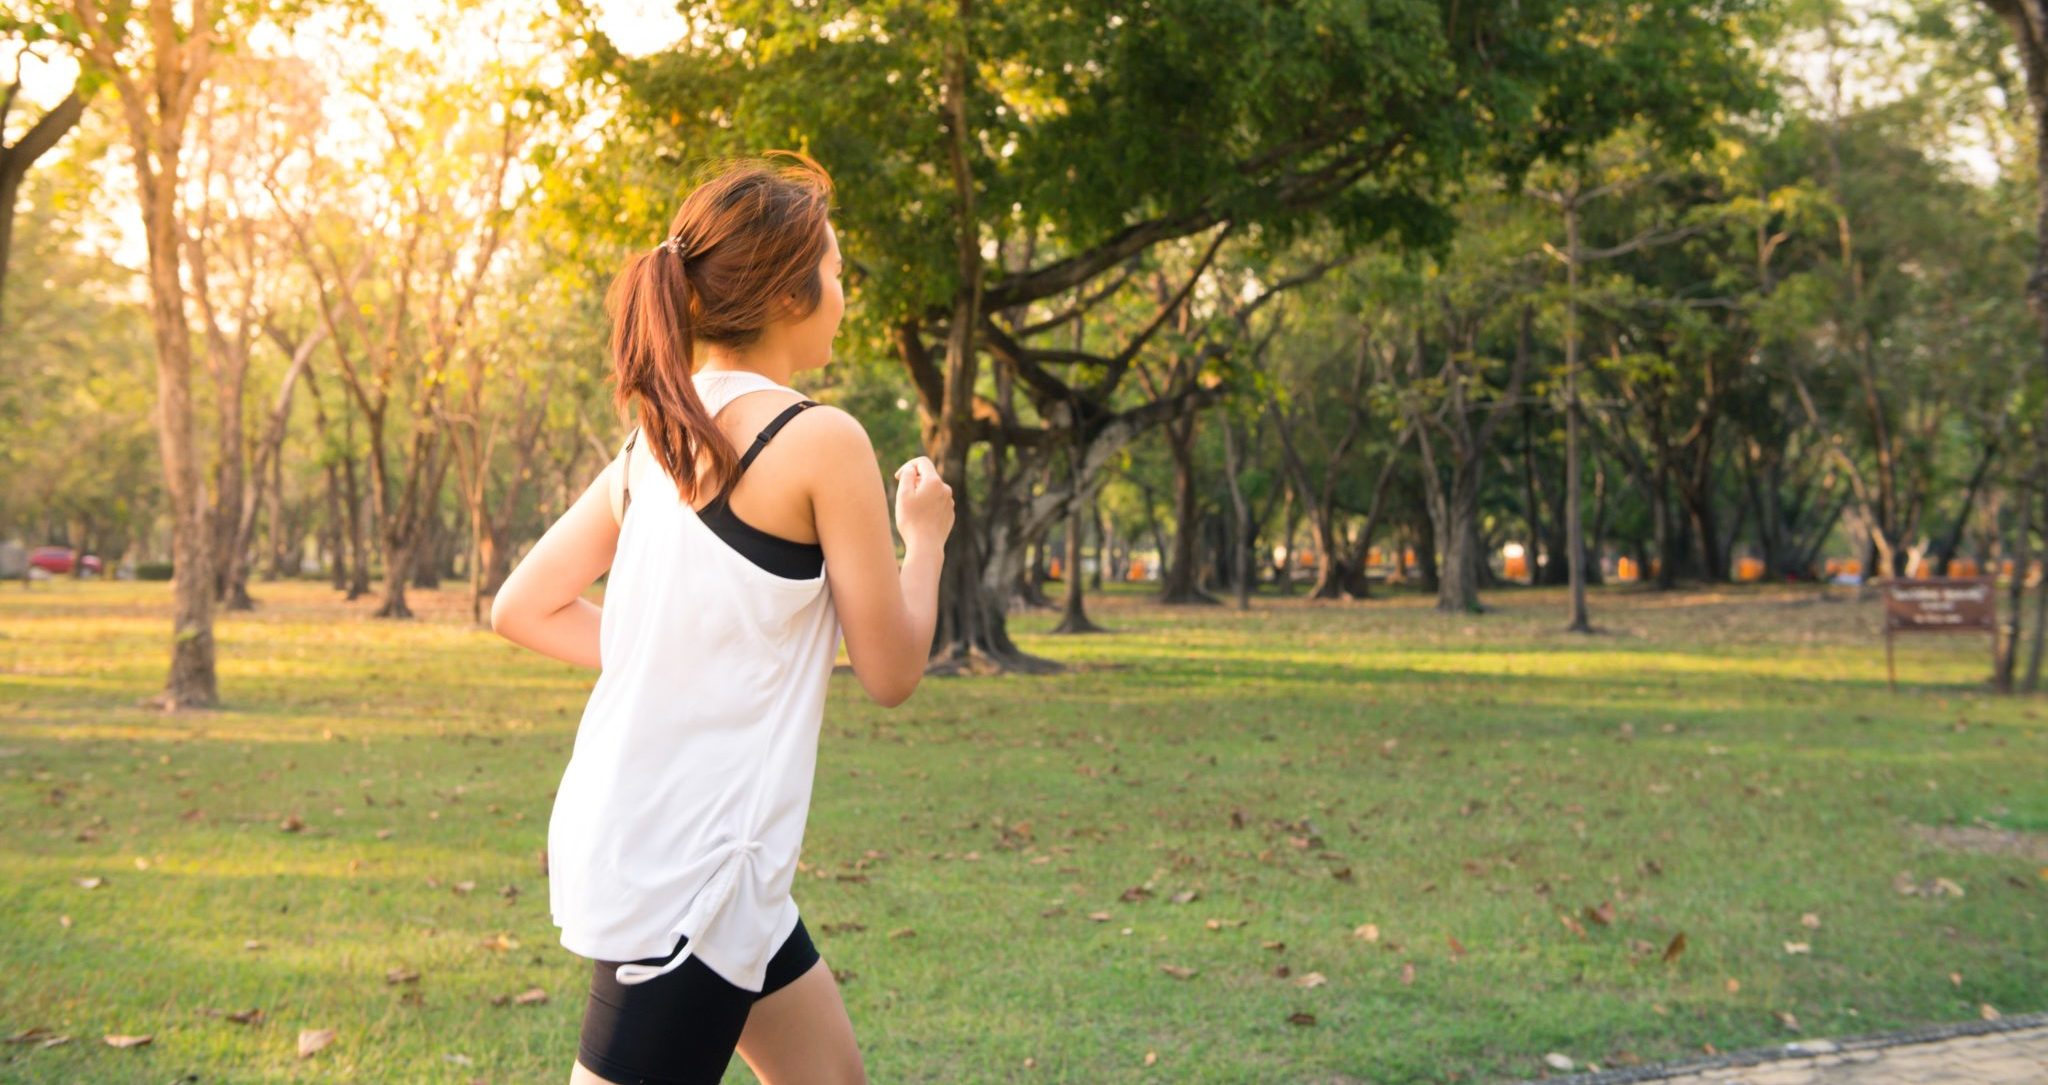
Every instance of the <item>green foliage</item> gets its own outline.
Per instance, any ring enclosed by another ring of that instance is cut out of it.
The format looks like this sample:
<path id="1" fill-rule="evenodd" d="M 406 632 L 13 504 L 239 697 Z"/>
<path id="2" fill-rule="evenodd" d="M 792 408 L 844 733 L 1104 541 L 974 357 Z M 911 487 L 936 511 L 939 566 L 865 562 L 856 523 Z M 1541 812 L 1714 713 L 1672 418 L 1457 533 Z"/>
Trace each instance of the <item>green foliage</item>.
<path id="1" fill-rule="evenodd" d="M 0 537 L 20 533 L 30 545 L 66 540 L 91 546 L 111 562 L 130 538 L 147 532 L 161 509 L 162 478 L 151 418 L 155 382 L 148 316 L 138 275 L 111 260 L 95 208 L 100 196 L 94 175 L 76 158 L 31 173 L 14 226 L 12 267 L 6 280 L 5 347 L 0 354 L 0 469 Z M 89 112 L 85 129 L 74 136 L 85 147 L 104 146 L 111 134 L 98 116 Z"/>

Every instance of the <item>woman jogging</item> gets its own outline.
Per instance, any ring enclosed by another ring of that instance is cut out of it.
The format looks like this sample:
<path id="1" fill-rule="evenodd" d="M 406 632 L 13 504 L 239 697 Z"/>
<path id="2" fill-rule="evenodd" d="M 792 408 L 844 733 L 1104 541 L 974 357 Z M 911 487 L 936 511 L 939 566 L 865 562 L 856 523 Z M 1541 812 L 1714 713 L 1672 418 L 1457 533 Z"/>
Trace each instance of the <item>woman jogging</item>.
<path id="1" fill-rule="evenodd" d="M 548 832 L 551 912 L 566 948 L 595 962 L 571 1083 L 719 1083 L 736 1049 L 765 1085 L 829 1085 L 866 1079 L 837 983 L 810 940 L 790 893 L 808 812 L 824 698 L 842 633 L 855 676 L 871 698 L 890 707 L 906 700 L 921 679 L 934 629 L 943 545 L 953 523 L 953 495 L 925 456 L 896 470 L 895 521 L 906 550 L 899 570 L 881 473 L 865 429 L 848 413 L 810 401 L 788 385 L 797 371 L 825 366 L 844 308 L 839 247 L 828 218 L 832 182 L 812 159 L 792 151 L 793 164 L 735 161 L 690 193 L 659 245 L 631 257 L 607 295 L 618 406 L 639 402 L 639 423 L 615 457 L 512 572 L 493 601 L 492 628 L 510 640 L 554 657 L 600 669 L 557 792 Z M 581 593 L 608 570 L 602 608 Z"/>

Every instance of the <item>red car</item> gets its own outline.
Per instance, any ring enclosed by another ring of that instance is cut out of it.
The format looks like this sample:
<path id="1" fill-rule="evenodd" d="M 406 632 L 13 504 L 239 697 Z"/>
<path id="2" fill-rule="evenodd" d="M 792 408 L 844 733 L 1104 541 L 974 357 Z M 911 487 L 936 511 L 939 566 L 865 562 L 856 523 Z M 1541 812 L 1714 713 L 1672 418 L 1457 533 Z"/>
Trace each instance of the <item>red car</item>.
<path id="1" fill-rule="evenodd" d="M 68 547 L 56 546 L 37 547 L 30 553 L 29 564 L 57 575 L 70 574 L 77 559 L 75 551 Z M 82 562 L 85 572 L 95 574 L 102 572 L 102 562 L 97 556 L 88 554 L 83 557 Z"/>

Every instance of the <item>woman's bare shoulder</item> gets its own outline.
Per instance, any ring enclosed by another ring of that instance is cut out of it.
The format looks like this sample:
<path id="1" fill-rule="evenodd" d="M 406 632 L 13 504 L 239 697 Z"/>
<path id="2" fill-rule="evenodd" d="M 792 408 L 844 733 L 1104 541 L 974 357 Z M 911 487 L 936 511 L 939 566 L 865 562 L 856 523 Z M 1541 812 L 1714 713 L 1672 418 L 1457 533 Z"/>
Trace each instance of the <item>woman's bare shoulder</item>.
<path id="1" fill-rule="evenodd" d="M 809 450 L 817 453 L 851 455 L 863 454 L 872 459 L 873 451 L 871 440 L 864 426 L 854 415 L 834 405 L 821 403 L 816 406 L 806 409 L 800 417 L 804 420 L 799 439 Z"/>

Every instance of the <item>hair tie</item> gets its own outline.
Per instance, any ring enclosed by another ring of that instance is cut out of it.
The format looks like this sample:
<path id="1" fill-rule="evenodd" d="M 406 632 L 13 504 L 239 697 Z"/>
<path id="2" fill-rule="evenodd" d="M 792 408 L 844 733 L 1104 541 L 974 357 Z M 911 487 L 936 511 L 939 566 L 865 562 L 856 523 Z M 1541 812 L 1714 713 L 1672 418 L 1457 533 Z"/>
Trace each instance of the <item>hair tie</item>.
<path id="1" fill-rule="evenodd" d="M 668 251 L 679 259 L 684 259 L 682 238 L 678 235 L 666 238 L 659 247 L 662 250 Z"/>

